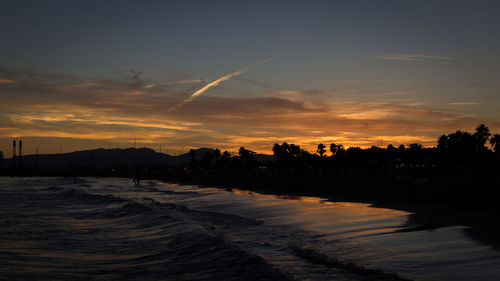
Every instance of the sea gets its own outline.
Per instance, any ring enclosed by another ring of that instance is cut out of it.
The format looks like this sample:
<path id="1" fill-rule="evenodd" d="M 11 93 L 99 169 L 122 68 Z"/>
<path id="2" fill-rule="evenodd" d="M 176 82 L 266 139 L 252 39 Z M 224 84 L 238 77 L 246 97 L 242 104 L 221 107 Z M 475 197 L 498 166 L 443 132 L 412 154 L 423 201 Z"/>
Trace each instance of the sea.
<path id="1" fill-rule="evenodd" d="M 129 178 L 19 178 L 1 177 L 0 182 L 0 280 L 341 280 L 500 280 L 500 251 L 493 246 L 475 240 L 469 235 L 465 226 L 452 226 L 427 229 L 413 223 L 411 213 L 376 207 L 361 203 L 336 202 L 314 197 L 267 195 L 243 190 L 175 184 L 158 181 L 143 181 L 139 187 Z"/>

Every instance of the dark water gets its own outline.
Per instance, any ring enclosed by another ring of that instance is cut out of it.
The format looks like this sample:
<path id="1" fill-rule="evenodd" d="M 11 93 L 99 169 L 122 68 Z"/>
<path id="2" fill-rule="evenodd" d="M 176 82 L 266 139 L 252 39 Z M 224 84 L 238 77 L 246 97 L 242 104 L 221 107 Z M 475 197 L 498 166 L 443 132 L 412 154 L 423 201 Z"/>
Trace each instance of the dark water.
<path id="1" fill-rule="evenodd" d="M 141 188 L 134 187 L 132 181 L 124 179 L 0 178 L 0 280 L 405 280 L 500 280 L 500 253 L 490 247 L 471 240 L 460 226 L 428 230 L 400 232 L 416 226 L 408 224 L 408 213 L 386 209 L 372 208 L 365 204 L 328 202 L 318 198 L 305 197 L 289 198 L 238 191 L 227 191 L 215 188 L 201 188 L 153 182 L 147 183 Z"/>

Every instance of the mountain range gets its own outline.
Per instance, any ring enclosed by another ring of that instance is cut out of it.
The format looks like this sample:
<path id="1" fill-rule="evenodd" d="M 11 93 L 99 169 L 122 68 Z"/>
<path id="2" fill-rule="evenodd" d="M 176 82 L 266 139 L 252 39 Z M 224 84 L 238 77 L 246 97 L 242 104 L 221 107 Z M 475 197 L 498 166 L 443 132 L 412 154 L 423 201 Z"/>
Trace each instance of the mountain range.
<path id="1" fill-rule="evenodd" d="M 110 168 L 122 166 L 128 167 L 161 165 L 178 166 L 183 166 L 190 162 L 190 157 L 188 153 L 181 154 L 175 156 L 164 153 L 160 153 L 148 148 L 105 149 L 101 148 L 100 149 L 77 151 L 68 153 L 28 155 L 23 155 L 21 162 L 22 167 L 27 168 Z M 273 155 L 259 154 L 254 154 L 255 159 L 260 162 L 273 161 L 276 159 Z M 204 154 L 208 152 L 212 152 L 215 150 L 208 148 L 200 148 L 195 150 L 195 158 L 200 161 Z M 5 158 L 0 162 L 0 167 L 5 168 L 11 168 L 13 164 L 12 158 Z M 19 166 L 19 157 L 16 157 L 17 162 L 16 166 Z"/>

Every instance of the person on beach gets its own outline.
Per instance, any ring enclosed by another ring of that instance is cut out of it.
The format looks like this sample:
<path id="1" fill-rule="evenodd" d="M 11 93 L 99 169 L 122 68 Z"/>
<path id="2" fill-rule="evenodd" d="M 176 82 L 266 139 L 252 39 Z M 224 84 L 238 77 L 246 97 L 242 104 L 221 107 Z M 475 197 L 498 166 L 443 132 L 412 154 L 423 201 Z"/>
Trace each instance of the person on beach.
<path id="1" fill-rule="evenodd" d="M 133 179 L 134 185 L 137 187 L 141 187 L 140 178 L 137 176 L 136 175 Z"/>

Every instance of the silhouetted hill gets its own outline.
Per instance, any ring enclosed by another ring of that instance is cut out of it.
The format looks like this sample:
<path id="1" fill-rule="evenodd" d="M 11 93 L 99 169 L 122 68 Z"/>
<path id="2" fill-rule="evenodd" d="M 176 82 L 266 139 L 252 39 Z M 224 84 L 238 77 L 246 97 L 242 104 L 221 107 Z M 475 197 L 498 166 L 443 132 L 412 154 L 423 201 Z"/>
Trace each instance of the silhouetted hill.
<path id="1" fill-rule="evenodd" d="M 160 153 L 148 148 L 105 149 L 101 149 L 78 151 L 69 153 L 57 154 L 24 155 L 22 158 L 22 166 L 28 168 L 102 168 L 127 167 L 164 165 L 175 166 L 184 166 L 190 162 L 190 157 L 188 152 L 180 155 L 174 156 L 164 153 Z M 195 150 L 195 157 L 199 162 L 207 151 L 213 153 L 214 149 L 204 148 L 200 148 Z M 256 154 L 255 157 L 257 161 L 274 161 L 274 155 Z M 12 158 L 5 158 L 1 163 L 1 168 L 8 168 L 12 167 Z"/>
<path id="2" fill-rule="evenodd" d="M 151 149 L 145 148 L 133 149 L 135 148 L 119 149 L 101 149 L 77 151 L 69 153 L 57 154 L 26 155 L 22 157 L 22 167 L 51 168 L 109 168 L 122 166 L 131 167 L 145 165 L 154 165 L 171 163 L 181 165 L 182 157 L 175 157 L 162 153 L 158 153 Z M 3 159 L 2 167 L 12 167 L 12 158 Z"/>

